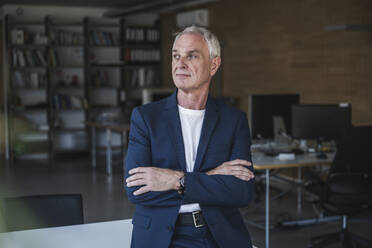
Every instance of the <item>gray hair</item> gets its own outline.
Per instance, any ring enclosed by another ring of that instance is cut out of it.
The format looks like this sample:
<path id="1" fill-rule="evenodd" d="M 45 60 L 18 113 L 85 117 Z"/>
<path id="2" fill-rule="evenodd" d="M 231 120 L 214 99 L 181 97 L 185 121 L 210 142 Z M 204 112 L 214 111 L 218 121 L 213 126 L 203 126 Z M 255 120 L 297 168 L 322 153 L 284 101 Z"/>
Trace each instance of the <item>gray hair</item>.
<path id="1" fill-rule="evenodd" d="M 178 39 L 178 38 L 184 34 L 191 33 L 198 33 L 202 35 L 204 39 L 207 43 L 210 58 L 213 58 L 221 56 L 221 51 L 220 44 L 216 35 L 215 35 L 207 29 L 203 27 L 193 25 L 188 27 L 187 27 L 180 32 L 179 32 L 175 34 L 175 39 L 173 45 L 173 47 L 175 43 Z"/>

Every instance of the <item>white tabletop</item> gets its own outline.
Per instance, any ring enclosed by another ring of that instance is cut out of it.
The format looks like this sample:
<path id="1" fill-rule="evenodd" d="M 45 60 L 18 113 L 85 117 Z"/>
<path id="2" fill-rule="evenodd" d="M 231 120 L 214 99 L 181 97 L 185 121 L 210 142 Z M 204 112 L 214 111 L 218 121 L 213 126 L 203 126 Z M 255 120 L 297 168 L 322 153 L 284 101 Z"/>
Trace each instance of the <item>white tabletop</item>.
<path id="1" fill-rule="evenodd" d="M 129 248 L 131 239 L 132 229 L 131 219 L 123 220 L 103 222 L 88 224 L 68 226 L 48 228 L 21 231 L 5 233 L 0 233 L 0 248 L 86 248 L 113 248 L 117 247 L 124 248 Z"/>

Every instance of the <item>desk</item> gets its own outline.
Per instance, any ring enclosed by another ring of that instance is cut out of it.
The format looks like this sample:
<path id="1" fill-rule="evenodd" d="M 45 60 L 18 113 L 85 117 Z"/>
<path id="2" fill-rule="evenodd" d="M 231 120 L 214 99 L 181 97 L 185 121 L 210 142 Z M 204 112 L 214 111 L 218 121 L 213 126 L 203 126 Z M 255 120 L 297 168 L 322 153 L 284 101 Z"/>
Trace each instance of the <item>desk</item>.
<path id="1" fill-rule="evenodd" d="M 95 168 L 96 166 L 96 129 L 102 129 L 106 130 L 107 143 L 106 152 L 106 172 L 108 175 L 112 175 L 112 149 L 111 132 L 117 132 L 121 134 L 122 146 L 122 153 L 123 169 L 124 167 L 124 159 L 125 149 L 124 144 L 127 144 L 127 140 L 129 129 L 129 124 L 120 122 L 90 122 L 83 122 L 91 128 L 91 147 L 92 167 Z"/>
<path id="2" fill-rule="evenodd" d="M 132 227 L 131 219 L 103 222 L 89 224 L 77 225 L 58 227 L 37 229 L 4 233 L 0 233 L 0 247 L 13 248 L 100 248 L 104 247 L 121 248 L 129 248 L 131 243 Z"/>
<path id="3" fill-rule="evenodd" d="M 270 229 L 269 220 L 269 202 L 270 170 L 275 169 L 294 168 L 298 168 L 298 176 L 297 183 L 302 183 L 301 170 L 302 167 L 321 165 L 329 165 L 333 162 L 334 154 L 328 155 L 327 159 L 318 159 L 315 154 L 310 154 L 296 155 L 294 160 L 290 160 L 284 161 L 280 160 L 276 157 L 265 156 L 263 153 L 257 152 L 252 152 L 252 159 L 254 166 L 254 170 L 265 170 L 265 178 L 266 182 L 265 199 L 265 247 L 269 248 L 269 233 Z M 301 210 L 302 195 L 302 191 L 299 186 L 297 189 L 297 211 L 300 212 Z"/>

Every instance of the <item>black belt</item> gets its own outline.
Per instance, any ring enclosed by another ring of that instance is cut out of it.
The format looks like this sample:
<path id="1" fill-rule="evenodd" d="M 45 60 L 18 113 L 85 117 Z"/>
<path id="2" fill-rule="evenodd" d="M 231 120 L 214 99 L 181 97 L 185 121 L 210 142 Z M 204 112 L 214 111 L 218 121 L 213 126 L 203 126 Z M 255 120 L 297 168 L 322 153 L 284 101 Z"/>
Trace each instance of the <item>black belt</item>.
<path id="1" fill-rule="evenodd" d="M 195 211 L 191 213 L 180 213 L 178 216 L 177 222 L 176 225 L 187 226 L 195 226 L 196 228 L 205 226 L 206 224 L 206 223 L 203 216 L 201 211 Z"/>

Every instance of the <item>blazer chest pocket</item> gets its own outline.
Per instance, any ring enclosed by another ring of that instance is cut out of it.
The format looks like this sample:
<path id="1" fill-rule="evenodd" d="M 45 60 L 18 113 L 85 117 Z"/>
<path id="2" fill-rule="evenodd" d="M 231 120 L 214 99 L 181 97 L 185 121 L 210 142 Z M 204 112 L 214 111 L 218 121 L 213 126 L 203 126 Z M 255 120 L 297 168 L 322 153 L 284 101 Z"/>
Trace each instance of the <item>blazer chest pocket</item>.
<path id="1" fill-rule="evenodd" d="M 149 217 L 137 214 L 133 217 L 132 222 L 132 224 L 136 227 L 141 227 L 147 229 L 150 227 L 151 223 L 151 218 Z"/>

